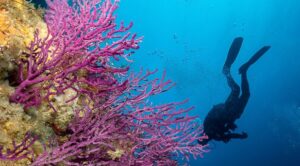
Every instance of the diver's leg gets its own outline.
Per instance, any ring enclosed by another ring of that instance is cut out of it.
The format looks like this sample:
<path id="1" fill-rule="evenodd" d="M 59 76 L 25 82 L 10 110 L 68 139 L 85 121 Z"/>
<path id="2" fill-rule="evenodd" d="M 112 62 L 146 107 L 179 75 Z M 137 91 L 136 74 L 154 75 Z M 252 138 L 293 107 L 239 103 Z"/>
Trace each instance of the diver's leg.
<path id="1" fill-rule="evenodd" d="M 250 96 L 250 92 L 249 83 L 247 77 L 247 72 L 243 72 L 241 75 L 241 84 L 242 94 L 240 98 L 242 102 L 246 104 L 247 103 Z"/>
<path id="2" fill-rule="evenodd" d="M 231 75 L 231 73 L 227 73 L 229 74 L 225 75 L 227 80 L 227 82 L 231 90 L 231 92 L 226 101 L 225 104 L 227 108 L 230 107 L 231 104 L 229 103 L 235 103 L 235 100 L 237 100 L 240 94 L 240 88 L 238 84 L 236 83 Z"/>
<path id="3" fill-rule="evenodd" d="M 239 102 L 235 111 L 236 111 L 235 117 L 236 115 L 235 119 L 239 119 L 241 115 L 242 115 L 247 104 L 250 97 L 250 92 L 249 83 L 247 77 L 247 72 L 243 72 L 241 75 L 241 89 L 242 93 L 239 99 Z"/>
<path id="4" fill-rule="evenodd" d="M 236 114 L 236 119 L 240 118 L 246 106 L 249 99 L 250 95 L 249 83 L 247 77 L 247 72 L 250 66 L 256 62 L 262 55 L 268 51 L 270 47 L 268 46 L 264 46 L 266 47 L 263 47 L 248 60 L 248 62 L 247 62 L 240 67 L 239 71 L 241 75 L 241 89 L 242 93 L 239 99 L 239 103 L 238 108 L 236 108 L 237 113 Z"/>
<path id="5" fill-rule="evenodd" d="M 238 97 L 240 92 L 240 88 L 237 83 L 236 83 L 232 77 L 231 72 L 230 73 L 231 66 L 234 62 L 238 54 L 242 44 L 243 40 L 243 38 L 239 37 L 237 38 L 235 38 L 232 43 L 228 53 L 227 58 L 223 67 L 223 73 L 226 77 L 227 81 L 228 84 L 231 89 L 231 92 L 229 96 L 226 101 L 226 103 L 230 103 L 230 102 L 234 100 L 234 98 Z M 227 105 L 229 104 L 225 104 Z"/>

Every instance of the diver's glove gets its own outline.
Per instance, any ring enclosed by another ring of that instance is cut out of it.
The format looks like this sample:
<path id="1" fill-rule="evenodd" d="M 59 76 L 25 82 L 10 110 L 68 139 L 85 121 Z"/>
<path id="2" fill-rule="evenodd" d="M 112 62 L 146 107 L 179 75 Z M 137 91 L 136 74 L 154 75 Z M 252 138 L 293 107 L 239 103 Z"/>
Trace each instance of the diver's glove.
<path id="1" fill-rule="evenodd" d="M 245 139 L 248 138 L 248 134 L 246 132 L 242 132 L 241 137 L 241 139 Z"/>

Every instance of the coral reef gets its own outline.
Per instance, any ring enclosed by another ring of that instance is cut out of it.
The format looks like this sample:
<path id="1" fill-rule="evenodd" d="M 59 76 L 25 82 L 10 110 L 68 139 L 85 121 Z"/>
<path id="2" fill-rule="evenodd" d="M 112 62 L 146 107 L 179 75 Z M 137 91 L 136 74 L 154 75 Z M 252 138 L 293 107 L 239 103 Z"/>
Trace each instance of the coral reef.
<path id="1" fill-rule="evenodd" d="M 46 25 L 42 19 L 42 10 L 35 10 L 33 6 L 26 1 L 22 0 L 1 0 L 0 3 L 0 80 L 8 76 L 8 72 L 10 72 L 16 69 L 15 59 L 22 55 L 22 52 L 26 50 L 26 48 L 33 39 L 34 32 L 37 28 L 41 30 L 41 34 L 44 35 L 46 34 Z"/>
<path id="2" fill-rule="evenodd" d="M 141 71 L 137 73 L 129 73 L 129 67 L 117 67 L 111 62 L 121 59 L 127 60 L 132 53 L 131 49 L 138 49 L 142 39 L 128 32 L 133 24 L 126 26 L 122 23 L 118 25 L 114 13 L 118 6 L 119 0 L 73 0 L 69 2 L 65 0 L 46 0 L 48 7 L 45 12 L 45 24 L 41 18 L 43 13 L 25 1 L 19 0 L 12 1 L 0 0 L 1 13 L 0 24 L 13 26 L 9 29 L 1 29 L 1 52 L 0 57 L 6 60 L 0 68 L 0 125 L 0 165 L 18 164 L 39 166 L 46 165 L 177 165 L 176 159 L 188 160 L 190 156 L 201 157 L 207 151 L 206 146 L 202 146 L 196 142 L 207 137 L 203 135 L 202 126 L 195 121 L 196 117 L 188 115 L 193 107 L 183 108 L 186 101 L 169 103 L 158 105 L 150 103 L 151 96 L 165 92 L 175 85 L 171 81 L 165 79 L 165 72 L 161 78 L 150 79 L 157 71 Z M 16 18 L 16 13 L 23 14 L 20 19 Z M 12 25 L 7 22 L 16 19 Z"/>
<path id="3" fill-rule="evenodd" d="M 48 131 L 53 130 L 45 125 L 45 116 L 41 114 L 34 117 L 26 114 L 21 104 L 9 103 L 9 96 L 16 90 L 10 85 L 14 84 L 14 78 L 16 75 L 17 66 L 16 59 L 21 58 L 22 52 L 26 51 L 26 46 L 33 40 L 35 28 L 42 29 L 41 34 L 46 34 L 46 25 L 42 18 L 42 11 L 34 9 L 32 5 L 22 0 L 1 0 L 0 3 L 0 143 L 1 151 L 6 151 L 13 148 L 13 142 L 20 145 L 29 131 L 41 136 L 40 141 L 47 139 Z M 12 162 L 0 160 L 0 165 L 26 165 L 31 162 L 27 159 Z M 35 154 L 41 153 L 41 145 L 36 141 L 35 143 L 31 144 Z"/>

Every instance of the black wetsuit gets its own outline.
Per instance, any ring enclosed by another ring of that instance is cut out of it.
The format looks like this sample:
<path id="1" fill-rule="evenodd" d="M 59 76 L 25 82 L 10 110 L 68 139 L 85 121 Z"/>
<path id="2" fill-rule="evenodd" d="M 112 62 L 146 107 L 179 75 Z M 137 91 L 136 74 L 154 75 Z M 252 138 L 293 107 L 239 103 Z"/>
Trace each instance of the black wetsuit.
<path id="1" fill-rule="evenodd" d="M 247 77 L 247 72 L 248 68 L 258 60 L 271 46 L 266 46 L 261 48 L 258 52 L 251 57 L 251 59 L 240 67 L 239 72 L 241 75 L 241 89 L 239 86 L 234 80 L 231 75 L 231 66 L 235 60 L 238 54 L 242 44 L 244 38 L 238 37 L 233 42 L 231 46 L 225 63 L 223 69 L 223 73 L 231 90 L 230 94 L 225 102 L 214 106 L 210 111 L 206 117 L 204 121 L 204 131 L 208 138 L 208 139 L 199 141 L 200 144 L 207 144 L 210 140 L 214 140 L 227 142 L 233 138 L 237 138 L 242 139 L 247 138 L 247 134 L 244 132 L 240 134 L 232 132 L 236 129 L 235 120 L 240 118 L 245 108 L 250 96 L 250 92 Z M 242 92 L 240 95 L 240 90 Z"/>

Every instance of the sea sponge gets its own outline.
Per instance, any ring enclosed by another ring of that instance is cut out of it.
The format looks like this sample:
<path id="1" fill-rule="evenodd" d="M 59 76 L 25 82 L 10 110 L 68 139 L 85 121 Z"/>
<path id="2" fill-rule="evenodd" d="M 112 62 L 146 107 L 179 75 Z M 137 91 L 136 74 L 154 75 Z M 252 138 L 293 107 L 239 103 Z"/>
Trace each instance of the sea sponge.
<path id="1" fill-rule="evenodd" d="M 12 141 L 16 141 L 18 143 L 22 141 L 26 132 L 34 133 L 35 135 L 39 135 L 41 141 L 46 142 L 53 134 L 52 129 L 47 125 L 47 121 L 50 121 L 51 117 L 50 113 L 46 111 L 34 111 L 33 110 L 31 114 L 31 110 L 24 111 L 22 105 L 18 104 L 10 103 L 8 97 L 13 92 L 14 88 L 9 86 L 7 81 L 3 81 L 5 82 L 0 82 L 0 144 L 5 148 L 3 149 L 11 148 Z"/>
<path id="2" fill-rule="evenodd" d="M 24 0 L 0 0 L 0 79 L 7 78 L 10 72 L 16 69 L 16 61 L 22 54 L 33 39 L 35 30 L 39 28 L 41 36 L 46 36 L 47 32 L 47 28 L 45 23 L 43 20 L 43 13 L 42 9 L 35 9 L 33 5 Z"/>
<path id="3" fill-rule="evenodd" d="M 73 119 L 74 115 L 74 110 L 79 109 L 80 107 L 80 105 L 78 105 L 78 97 L 71 101 L 67 103 L 65 102 L 76 96 L 76 92 L 75 91 L 71 89 L 67 89 L 63 94 L 56 96 L 53 97 L 52 102 L 53 107 L 57 110 L 56 115 L 53 122 L 56 126 L 58 128 L 62 130 L 66 130 L 70 121 Z M 54 110 L 49 110 L 52 111 Z"/>

